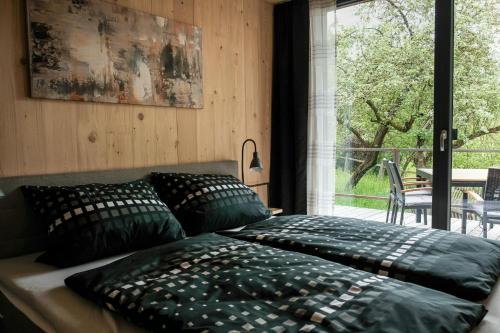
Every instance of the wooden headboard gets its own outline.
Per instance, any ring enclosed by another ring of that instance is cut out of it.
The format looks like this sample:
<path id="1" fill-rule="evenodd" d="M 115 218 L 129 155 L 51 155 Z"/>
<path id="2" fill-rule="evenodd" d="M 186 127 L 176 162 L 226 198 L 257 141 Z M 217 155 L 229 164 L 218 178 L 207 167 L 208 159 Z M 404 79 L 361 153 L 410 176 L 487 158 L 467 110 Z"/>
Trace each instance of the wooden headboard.
<path id="1" fill-rule="evenodd" d="M 0 178 L 0 259 L 44 250 L 46 248 L 47 230 L 44 224 L 34 219 L 30 208 L 26 206 L 20 187 L 24 185 L 37 185 L 52 186 L 75 185 L 93 183 L 119 183 L 142 179 L 148 180 L 151 172 L 176 172 L 222 174 L 228 174 L 238 177 L 238 161 L 221 161 L 202 163 L 184 164 L 127 169 L 111 170 L 45 175 L 12 177 L 8 178 Z"/>

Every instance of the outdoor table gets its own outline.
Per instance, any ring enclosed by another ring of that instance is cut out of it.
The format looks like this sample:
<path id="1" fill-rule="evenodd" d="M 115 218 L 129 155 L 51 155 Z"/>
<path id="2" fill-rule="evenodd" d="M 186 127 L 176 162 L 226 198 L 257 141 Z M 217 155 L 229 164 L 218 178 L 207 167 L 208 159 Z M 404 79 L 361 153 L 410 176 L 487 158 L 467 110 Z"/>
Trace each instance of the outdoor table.
<path id="1" fill-rule="evenodd" d="M 481 195 L 483 195 L 486 183 L 488 173 L 488 169 L 452 169 L 451 186 L 458 187 L 481 187 Z M 432 181 L 433 173 L 433 169 L 429 168 L 416 168 L 416 176 L 419 178 L 424 178 Z M 420 213 L 418 211 L 416 219 L 418 224 L 421 220 Z M 464 225 L 461 227 L 464 228 Z"/>
<path id="2" fill-rule="evenodd" d="M 488 169 L 452 169 L 451 185 L 457 187 L 455 186 L 466 187 L 480 187 L 484 189 L 487 179 Z M 416 173 L 417 177 L 424 178 L 432 180 L 433 174 L 433 169 L 427 168 L 417 168 Z"/>
<path id="3" fill-rule="evenodd" d="M 462 234 L 466 234 L 467 212 L 472 212 L 476 213 L 481 216 L 487 216 L 488 214 L 496 216 L 496 220 L 500 211 L 500 201 L 473 201 L 469 200 L 465 194 L 463 200 L 458 200 L 456 199 L 451 202 L 451 208 L 462 210 L 462 223 L 461 230 Z"/>

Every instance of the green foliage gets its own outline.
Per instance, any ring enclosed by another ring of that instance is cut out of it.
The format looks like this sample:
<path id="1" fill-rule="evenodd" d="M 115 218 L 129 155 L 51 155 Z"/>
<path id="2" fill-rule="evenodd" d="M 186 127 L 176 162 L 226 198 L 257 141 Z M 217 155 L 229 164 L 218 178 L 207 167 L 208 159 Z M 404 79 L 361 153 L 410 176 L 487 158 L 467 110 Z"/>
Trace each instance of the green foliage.
<path id="1" fill-rule="evenodd" d="M 500 167 L 500 152 L 479 153 L 475 152 L 455 152 L 453 155 L 453 168 L 477 168 Z M 500 139 L 499 135 L 489 135 L 470 141 L 465 147 L 469 149 L 483 149 L 487 147 L 492 147 L 496 148 L 500 147 Z"/>
<path id="2" fill-rule="evenodd" d="M 432 147 L 434 48 L 434 0 L 409 1 L 405 0 L 375 0 L 357 6 L 356 14 L 362 19 L 360 24 L 338 29 L 336 41 L 337 45 L 337 113 L 339 121 L 337 132 L 338 146 L 355 144 L 364 147 L 375 144 L 378 131 L 385 126 L 389 130 L 383 139 L 382 147 Z M 498 41 L 499 16 L 497 0 L 456 0 L 455 10 L 454 125 L 460 131 L 457 146 L 488 148 L 498 148 L 500 127 L 500 93 L 498 89 L 500 68 Z M 456 154 L 457 158 L 454 167 L 470 167 L 470 159 Z M 482 167 L 487 167 L 486 162 L 493 163 L 497 155 L 483 161 Z M 407 158 L 415 157 L 408 153 Z"/>
<path id="3" fill-rule="evenodd" d="M 350 174 L 340 169 L 336 169 L 336 193 L 344 193 L 375 196 L 388 197 L 389 191 L 389 181 L 387 176 L 379 178 L 375 173 L 367 173 L 356 186 L 355 188 L 346 192 L 346 188 L 348 188 Z M 379 209 L 386 209 L 386 201 L 345 197 L 336 197 L 336 204 L 349 206 L 370 208 Z"/>

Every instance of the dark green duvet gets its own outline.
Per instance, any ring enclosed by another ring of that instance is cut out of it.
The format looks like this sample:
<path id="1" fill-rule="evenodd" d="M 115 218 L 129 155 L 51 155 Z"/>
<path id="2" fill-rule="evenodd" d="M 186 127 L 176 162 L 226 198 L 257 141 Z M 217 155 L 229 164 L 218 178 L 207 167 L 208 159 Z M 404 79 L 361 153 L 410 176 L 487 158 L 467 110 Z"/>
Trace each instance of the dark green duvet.
<path id="1" fill-rule="evenodd" d="M 354 269 L 316 257 L 269 247 L 212 234 L 206 234 L 145 250 L 102 267 L 74 275 L 66 279 L 66 284 L 81 295 L 113 311 L 117 311 L 133 323 L 153 331 L 240 332 L 369 332 L 469 332 L 486 313 L 483 306 L 443 293 L 412 284 Z"/>
<path id="2" fill-rule="evenodd" d="M 440 290 L 469 300 L 480 300 L 488 296 L 500 273 L 500 243 L 435 229 L 413 228 L 355 219 L 321 216 L 293 215 L 279 217 L 248 225 L 244 230 L 228 235 L 238 239 L 255 242 L 280 248 L 314 255 L 359 269 Z"/>

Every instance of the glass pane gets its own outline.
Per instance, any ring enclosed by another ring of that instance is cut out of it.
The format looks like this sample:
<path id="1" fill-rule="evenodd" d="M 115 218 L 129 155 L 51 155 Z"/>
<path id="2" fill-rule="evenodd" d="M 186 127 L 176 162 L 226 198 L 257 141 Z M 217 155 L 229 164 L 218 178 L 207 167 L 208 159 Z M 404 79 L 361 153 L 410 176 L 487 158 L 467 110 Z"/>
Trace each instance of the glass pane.
<path id="1" fill-rule="evenodd" d="M 421 190 L 406 196 L 402 190 L 425 186 L 424 183 L 415 184 L 416 179 L 404 180 L 406 184 L 397 190 L 392 186 L 383 162 L 384 158 L 394 161 L 400 176 L 416 178 L 416 169 L 432 169 L 433 92 L 434 60 L 434 0 L 411 1 L 403 0 L 386 1 L 377 0 L 336 9 L 337 61 L 337 128 L 336 215 L 361 218 L 382 222 L 386 222 L 388 201 L 398 202 L 398 209 L 393 220 L 406 225 L 422 226 L 424 208 L 431 208 L 431 191 Z M 411 199 L 418 202 L 421 209 L 415 210 L 408 204 L 410 200 L 404 198 L 419 194 Z M 430 227 L 430 209 L 427 209 L 428 224 L 424 227 Z M 388 216 L 390 221 L 392 216 L 393 208 Z M 404 216 L 400 217 L 404 206 Z"/>
<path id="2" fill-rule="evenodd" d="M 477 236 L 486 236 L 493 239 L 500 239 L 500 224 L 500 216 L 495 220 L 495 214 L 500 215 L 498 207 L 500 198 L 500 181 L 496 180 L 494 171 L 488 178 L 488 168 L 500 167 L 500 39 L 500 2 L 493 0 L 456 0 L 455 6 L 454 95 L 454 127 L 458 129 L 458 140 L 454 141 L 452 180 L 452 195 L 453 199 L 451 228 L 455 231 Z M 491 191 L 488 195 L 485 188 L 487 180 Z M 480 202 L 479 198 L 485 199 L 488 203 Z"/>

